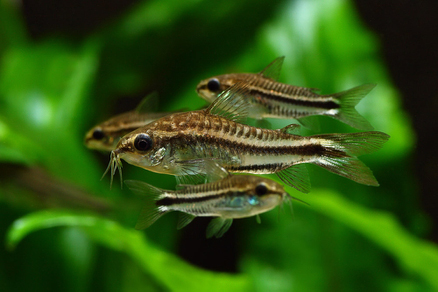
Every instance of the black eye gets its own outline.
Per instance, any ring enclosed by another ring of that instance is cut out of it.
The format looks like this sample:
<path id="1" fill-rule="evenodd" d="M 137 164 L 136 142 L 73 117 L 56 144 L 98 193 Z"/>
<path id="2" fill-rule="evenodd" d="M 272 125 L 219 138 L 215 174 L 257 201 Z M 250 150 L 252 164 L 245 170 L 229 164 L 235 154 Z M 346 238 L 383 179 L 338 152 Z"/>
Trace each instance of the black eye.
<path id="1" fill-rule="evenodd" d="M 256 186 L 255 191 L 258 196 L 260 196 L 265 195 L 268 191 L 268 190 L 265 184 L 260 184 Z"/>
<path id="2" fill-rule="evenodd" d="M 152 139 L 146 134 L 139 134 L 135 139 L 134 144 L 134 146 L 137 150 L 141 151 L 145 151 L 149 150 L 152 146 Z"/>
<path id="3" fill-rule="evenodd" d="M 103 139 L 105 135 L 104 134 L 102 130 L 98 129 L 96 129 L 93 133 L 93 138 L 97 140 L 99 140 Z"/>
<path id="4" fill-rule="evenodd" d="M 207 87 L 210 91 L 215 92 L 219 91 L 220 87 L 220 83 L 218 79 L 214 78 L 210 80 L 209 80 L 207 84 Z"/>

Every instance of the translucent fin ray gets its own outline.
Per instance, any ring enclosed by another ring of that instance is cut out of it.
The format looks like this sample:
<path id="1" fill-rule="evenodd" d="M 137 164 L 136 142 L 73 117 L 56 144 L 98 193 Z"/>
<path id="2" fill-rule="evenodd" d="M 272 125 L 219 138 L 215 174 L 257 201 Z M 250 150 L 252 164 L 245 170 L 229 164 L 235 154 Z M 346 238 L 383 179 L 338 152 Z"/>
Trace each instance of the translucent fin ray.
<path id="1" fill-rule="evenodd" d="M 304 193 L 309 193 L 311 186 L 310 181 L 308 173 L 306 166 L 302 164 L 298 164 L 288 168 L 276 173 L 279 178 L 286 184 Z"/>
<path id="2" fill-rule="evenodd" d="M 150 226 L 163 215 L 168 212 L 160 211 L 156 204 L 156 201 L 159 200 L 165 191 L 161 189 L 148 184 L 144 182 L 132 180 L 126 180 L 125 183 L 131 191 L 140 196 L 144 197 L 143 207 L 141 211 L 135 227 L 137 229 L 144 229 Z"/>
<path id="3" fill-rule="evenodd" d="M 316 132 L 320 131 L 320 124 L 318 118 L 314 116 L 307 116 L 305 117 L 304 117 L 297 119 L 302 125 L 308 129 L 309 129 Z"/>
<path id="4" fill-rule="evenodd" d="M 241 82 L 239 82 L 234 85 L 228 89 L 222 92 L 217 98 L 205 111 L 211 114 L 223 117 L 229 120 L 236 121 L 241 121 L 247 118 L 248 114 L 248 108 L 250 105 L 246 96 L 249 94 L 248 89 L 247 90 L 248 85 Z"/>
<path id="5" fill-rule="evenodd" d="M 218 165 L 215 161 L 211 159 L 208 159 L 204 161 L 204 170 L 206 174 L 208 182 L 212 182 L 220 180 L 230 176 L 230 173 L 222 167 Z"/>
<path id="6" fill-rule="evenodd" d="M 257 214 L 256 217 L 256 222 L 259 224 L 261 224 L 261 218 L 259 214 Z"/>
<path id="7" fill-rule="evenodd" d="M 193 221 L 196 216 L 192 215 L 193 214 L 184 213 L 180 213 L 179 216 L 177 226 L 178 231 L 180 229 L 181 229 L 186 226 Z"/>
<path id="8" fill-rule="evenodd" d="M 230 227 L 232 225 L 233 219 L 226 219 L 219 217 L 213 219 L 212 220 L 207 227 L 206 236 L 208 238 L 210 238 L 214 236 L 218 238 L 222 237 L 223 235 Z"/>
<path id="9" fill-rule="evenodd" d="M 346 153 L 353 156 L 359 156 L 380 150 L 386 141 L 387 142 L 390 136 L 382 132 L 374 131 L 367 132 L 352 133 L 336 134 L 326 134 L 316 135 L 310 136 L 320 139 L 324 139 L 321 141 L 322 145 L 329 148 L 333 148 L 344 151 Z"/>
<path id="10" fill-rule="evenodd" d="M 135 111 L 139 113 L 146 113 L 157 112 L 158 108 L 158 101 L 159 97 L 158 93 L 155 91 L 143 98 L 143 99 L 136 108 Z"/>
<path id="11" fill-rule="evenodd" d="M 315 164 L 320 166 L 331 172 L 344 177 L 352 180 L 358 183 L 371 186 L 379 186 L 379 184 L 374 176 L 372 172 L 365 164 L 355 157 L 337 158 L 333 158 L 327 157 L 322 160 L 315 163 Z"/>
<path id="12" fill-rule="evenodd" d="M 279 78 L 281 70 L 285 57 L 283 56 L 277 58 L 273 61 L 261 71 L 260 70 L 259 74 L 266 78 L 268 78 L 276 81 Z"/>
<path id="13" fill-rule="evenodd" d="M 225 169 L 217 164 L 214 159 L 196 159 L 192 160 L 189 160 L 177 162 L 180 168 L 180 172 L 184 175 L 177 177 L 177 181 L 179 185 L 206 183 L 207 182 L 213 182 L 224 178 L 228 176 L 229 174 Z"/>
<path id="14" fill-rule="evenodd" d="M 355 128 L 362 130 L 372 130 L 373 126 L 362 116 L 358 113 L 355 107 L 363 97 L 367 95 L 377 84 L 365 84 L 336 94 L 333 96 L 338 99 L 340 106 L 339 112 L 335 116 L 337 119 Z"/>
<path id="15" fill-rule="evenodd" d="M 379 150 L 389 138 L 389 135 L 381 132 L 373 131 L 368 132 L 339 134 L 331 134 L 315 135 L 311 137 L 320 139 L 321 145 L 328 149 L 337 150 L 331 155 L 329 150 L 326 155 L 315 161 L 314 164 L 318 165 L 334 173 L 350 179 L 359 183 L 372 186 L 377 186 L 379 185 L 372 172 L 367 166 L 356 157 L 362 155 L 370 153 Z"/>

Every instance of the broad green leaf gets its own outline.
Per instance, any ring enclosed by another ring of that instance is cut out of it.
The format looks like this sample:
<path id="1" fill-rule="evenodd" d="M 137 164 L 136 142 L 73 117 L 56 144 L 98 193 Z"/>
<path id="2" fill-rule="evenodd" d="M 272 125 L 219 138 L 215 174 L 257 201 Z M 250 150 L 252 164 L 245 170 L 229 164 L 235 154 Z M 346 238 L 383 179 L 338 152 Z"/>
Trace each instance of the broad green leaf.
<path id="1" fill-rule="evenodd" d="M 415 274 L 430 284 L 434 289 L 438 289 L 438 246 L 432 243 L 417 238 L 405 230 L 396 219 L 393 215 L 387 212 L 371 210 L 349 201 L 333 191 L 325 190 L 313 190 L 312 196 L 307 199 L 313 210 L 329 217 L 343 224 L 360 233 L 392 255 L 399 264 L 406 272 Z"/>
<path id="2" fill-rule="evenodd" d="M 20 242 L 26 235 L 39 229 L 50 228 L 60 226 L 73 226 L 82 228 L 97 242 L 110 248 L 127 254 L 143 268 L 145 272 L 149 273 L 153 276 L 166 287 L 172 291 L 203 291 L 207 286 L 209 291 L 250 291 L 251 283 L 249 277 L 242 275 L 229 275 L 225 273 L 216 273 L 202 270 L 186 263 L 175 256 L 159 249 L 147 241 L 143 233 L 138 231 L 124 228 L 115 222 L 100 218 L 93 215 L 77 214 L 65 211 L 44 211 L 31 214 L 15 221 L 8 233 L 7 238 L 7 244 L 9 248 L 12 248 Z"/>
<path id="3" fill-rule="evenodd" d="M 37 160 L 37 156 L 34 154 L 39 151 L 32 152 L 28 151 L 27 147 L 31 147 L 37 150 L 38 146 L 30 139 L 17 133 L 11 129 L 6 122 L 0 119 L 0 162 L 6 162 L 10 163 L 25 164 L 29 165 L 33 163 Z"/>

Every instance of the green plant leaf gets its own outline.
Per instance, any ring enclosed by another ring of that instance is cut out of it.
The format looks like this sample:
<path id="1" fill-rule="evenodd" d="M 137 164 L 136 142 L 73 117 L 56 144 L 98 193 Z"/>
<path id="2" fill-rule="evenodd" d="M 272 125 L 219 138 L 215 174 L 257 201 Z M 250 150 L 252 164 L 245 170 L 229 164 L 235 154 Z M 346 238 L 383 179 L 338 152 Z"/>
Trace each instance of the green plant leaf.
<path id="1" fill-rule="evenodd" d="M 30 233 L 41 229 L 62 226 L 73 226 L 83 228 L 91 238 L 97 242 L 110 248 L 125 253 L 129 256 L 142 267 L 144 271 L 152 275 L 167 288 L 173 291 L 203 291 L 207 286 L 210 291 L 250 291 L 251 283 L 249 278 L 244 275 L 231 275 L 224 273 L 216 273 L 203 270 L 190 265 L 175 256 L 157 248 L 152 244 L 148 242 L 143 233 L 138 231 L 124 228 L 117 223 L 109 220 L 100 218 L 93 215 L 81 214 L 77 214 L 66 211 L 43 211 L 30 214 L 14 222 L 7 235 L 7 245 L 10 249 L 17 245 L 24 237 Z"/>
<path id="2" fill-rule="evenodd" d="M 438 247 L 431 243 L 417 238 L 405 230 L 396 219 L 393 215 L 387 212 L 371 210 L 347 200 L 335 192 L 327 190 L 313 190 L 312 195 L 307 200 L 314 211 L 325 215 L 343 224 L 360 233 L 379 246 L 392 256 L 406 272 L 413 273 L 422 278 L 435 289 L 438 289 Z"/>

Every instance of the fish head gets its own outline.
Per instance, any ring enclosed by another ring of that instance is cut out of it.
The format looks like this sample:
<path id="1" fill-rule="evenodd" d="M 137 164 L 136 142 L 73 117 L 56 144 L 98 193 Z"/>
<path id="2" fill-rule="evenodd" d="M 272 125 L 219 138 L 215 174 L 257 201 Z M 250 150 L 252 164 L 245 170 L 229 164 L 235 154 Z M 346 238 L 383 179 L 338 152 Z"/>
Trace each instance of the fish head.
<path id="1" fill-rule="evenodd" d="M 199 96 L 211 103 L 217 98 L 219 94 L 233 86 L 236 82 L 240 81 L 239 74 L 224 74 L 226 75 L 221 75 L 202 80 L 197 86 L 196 90 Z"/>
<path id="2" fill-rule="evenodd" d="M 152 162 L 149 158 L 150 152 L 152 151 L 153 141 L 150 135 L 136 130 L 130 133 L 129 133 L 122 137 L 115 148 L 115 150 L 111 151 L 109 164 L 103 176 L 110 171 L 111 177 L 111 185 L 116 171 L 119 170 L 120 178 L 122 183 L 122 166 L 121 159 L 123 159 L 129 163 L 136 166 L 143 168 L 148 169 L 152 166 Z"/>
<path id="3" fill-rule="evenodd" d="M 172 174 L 172 169 L 168 169 L 168 165 L 170 146 L 163 146 L 162 139 L 160 139 L 159 128 L 163 126 L 161 120 L 167 118 L 163 118 L 139 128 L 125 135 L 121 138 L 113 152 L 118 159 L 122 159 L 131 164 L 154 172 Z"/>
<path id="4" fill-rule="evenodd" d="M 154 150 L 154 144 L 153 135 L 145 131 L 134 131 L 127 134 L 121 138 L 116 147 L 115 152 L 118 157 L 124 160 L 133 165 L 144 168 L 148 169 L 153 163 L 150 158 L 151 154 Z"/>
<path id="5" fill-rule="evenodd" d="M 234 177 L 236 186 L 240 193 L 245 193 L 246 204 L 249 208 L 247 215 L 249 216 L 258 214 L 270 210 L 284 202 L 282 201 L 289 196 L 282 185 L 273 180 L 257 176 L 244 175 L 246 176 L 235 175 Z"/>
<path id="6" fill-rule="evenodd" d="M 117 144 L 118 140 L 113 136 L 105 130 L 105 128 L 99 125 L 94 127 L 86 133 L 84 140 L 84 143 L 88 148 L 98 150 L 106 151 L 110 151 L 114 150 Z"/>

